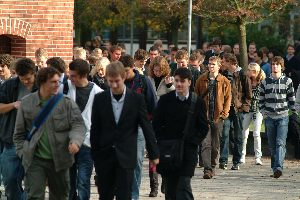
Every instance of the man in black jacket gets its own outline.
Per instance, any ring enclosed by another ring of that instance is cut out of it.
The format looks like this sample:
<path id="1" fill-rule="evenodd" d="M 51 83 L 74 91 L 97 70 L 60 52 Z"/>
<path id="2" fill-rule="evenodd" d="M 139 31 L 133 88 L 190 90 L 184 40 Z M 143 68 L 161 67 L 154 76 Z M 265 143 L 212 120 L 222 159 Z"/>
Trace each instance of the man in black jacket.
<path id="1" fill-rule="evenodd" d="M 13 136 L 16 118 L 17 110 L 19 108 L 21 99 L 28 94 L 37 90 L 37 88 L 34 83 L 35 83 L 35 75 L 36 71 L 35 64 L 31 59 L 25 58 L 20 58 L 15 64 L 16 72 L 18 77 L 9 79 L 1 85 L 0 92 L 0 113 L 3 115 L 0 127 L 0 142 L 2 143 L 3 149 L 0 153 L 1 158 L 1 162 L 6 164 L 2 166 L 2 172 L 3 180 L 5 188 L 5 193 L 9 200 L 18 200 L 22 199 L 23 193 L 22 184 L 22 180 L 24 175 L 23 168 L 21 163 L 21 159 L 17 156 L 15 147 L 13 143 Z"/>
<path id="2" fill-rule="evenodd" d="M 118 61 L 108 65 L 106 69 L 106 75 L 110 90 L 105 91 L 95 96 L 93 105 L 90 136 L 92 157 L 94 161 L 96 172 L 98 176 L 98 189 L 101 199 L 112 200 L 115 194 L 117 200 L 131 200 L 131 192 L 134 168 L 137 166 L 137 140 L 138 126 L 141 126 L 145 138 L 151 164 L 158 164 L 159 153 L 154 134 L 151 124 L 147 117 L 147 110 L 144 98 L 143 96 L 126 88 L 124 83 L 125 79 L 125 69 L 122 63 Z"/>
<path id="3" fill-rule="evenodd" d="M 189 129 L 185 141 L 183 159 L 183 165 L 177 170 L 162 170 L 158 164 L 158 172 L 164 176 L 165 180 L 165 186 L 166 190 L 165 197 L 166 200 L 186 199 L 194 199 L 193 196 L 191 186 L 191 178 L 194 174 L 195 169 L 197 162 L 197 150 L 198 146 L 203 140 L 207 134 L 208 130 L 208 126 L 205 103 L 201 98 L 197 98 L 197 99 L 193 115 L 191 117 Z M 176 91 L 170 92 L 162 96 L 158 102 L 157 108 L 154 114 L 153 123 L 154 128 L 158 142 L 165 140 L 174 140 L 183 138 L 184 133 L 183 133 L 188 116 L 192 95 L 189 91 L 192 75 L 189 69 L 185 68 L 178 68 L 174 73 Z"/>

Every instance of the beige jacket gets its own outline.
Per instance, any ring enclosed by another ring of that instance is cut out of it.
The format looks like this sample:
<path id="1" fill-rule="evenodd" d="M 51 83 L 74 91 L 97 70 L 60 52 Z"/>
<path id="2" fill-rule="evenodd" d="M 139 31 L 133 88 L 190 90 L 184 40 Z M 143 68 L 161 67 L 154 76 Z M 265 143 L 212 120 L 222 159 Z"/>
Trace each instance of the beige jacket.
<path id="1" fill-rule="evenodd" d="M 151 83 L 153 88 L 156 93 L 157 100 L 159 100 L 160 96 L 161 96 L 171 91 L 175 90 L 175 88 L 173 84 L 170 88 L 167 88 L 164 78 L 161 81 L 156 91 L 155 82 L 153 78 L 149 76 L 150 77 L 148 77 Z"/>

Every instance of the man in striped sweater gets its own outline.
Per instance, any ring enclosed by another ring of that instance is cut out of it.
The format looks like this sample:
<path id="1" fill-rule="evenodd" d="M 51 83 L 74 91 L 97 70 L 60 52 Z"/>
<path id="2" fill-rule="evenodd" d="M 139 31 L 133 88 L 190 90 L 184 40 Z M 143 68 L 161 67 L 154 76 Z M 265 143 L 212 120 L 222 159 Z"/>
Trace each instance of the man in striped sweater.
<path id="1" fill-rule="evenodd" d="M 268 137 L 268 141 L 271 154 L 271 167 L 274 173 L 271 177 L 278 178 L 282 175 L 283 167 L 283 163 L 286 151 L 286 141 L 288 129 L 288 125 L 289 119 L 288 115 L 289 109 L 294 113 L 296 113 L 295 106 L 295 97 L 293 85 L 291 79 L 285 76 L 282 72 L 284 69 L 284 61 L 282 57 L 276 56 L 271 60 L 272 71 L 271 75 L 264 80 L 261 85 L 260 92 L 260 98 L 259 102 L 260 112 L 262 113 L 265 120 L 265 124 L 266 132 Z"/>

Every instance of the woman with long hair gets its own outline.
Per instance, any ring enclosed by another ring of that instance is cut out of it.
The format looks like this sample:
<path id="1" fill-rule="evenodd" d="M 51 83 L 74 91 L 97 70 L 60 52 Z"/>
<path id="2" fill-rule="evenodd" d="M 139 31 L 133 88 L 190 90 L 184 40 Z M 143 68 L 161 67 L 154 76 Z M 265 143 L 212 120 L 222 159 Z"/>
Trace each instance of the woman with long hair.
<path id="1" fill-rule="evenodd" d="M 161 96 L 173 90 L 175 90 L 175 88 L 173 84 L 173 77 L 170 76 L 170 68 L 168 63 L 164 56 L 156 56 L 151 62 L 149 66 L 149 78 L 153 88 L 156 94 L 157 100 L 158 101 L 160 97 Z M 158 175 L 156 170 L 156 166 L 149 164 L 149 168 L 150 186 L 151 190 L 149 196 L 150 197 L 156 197 L 158 193 Z M 162 182 L 162 192 L 164 192 L 164 185 Z"/>
<path id="2" fill-rule="evenodd" d="M 250 108 L 250 112 L 245 114 L 244 116 L 243 125 L 243 144 L 242 157 L 240 161 L 241 163 L 245 163 L 246 149 L 248 136 L 249 134 L 249 126 L 252 121 L 253 123 L 253 134 L 254 142 L 255 160 L 255 164 L 258 165 L 262 165 L 261 156 L 262 158 L 261 145 L 261 138 L 260 133 L 263 117 L 259 110 L 259 105 L 258 107 L 259 99 L 259 88 L 261 83 L 265 78 L 266 77 L 264 72 L 263 71 L 257 63 L 251 63 L 248 65 L 247 72 L 247 76 L 250 78 L 252 87 L 252 95 Z"/>

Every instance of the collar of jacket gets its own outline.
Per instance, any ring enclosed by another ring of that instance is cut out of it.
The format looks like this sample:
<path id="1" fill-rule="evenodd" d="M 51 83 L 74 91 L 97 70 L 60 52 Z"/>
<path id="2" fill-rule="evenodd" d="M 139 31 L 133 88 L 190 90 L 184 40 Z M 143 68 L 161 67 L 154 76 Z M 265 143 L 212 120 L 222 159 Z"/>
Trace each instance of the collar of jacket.
<path id="1" fill-rule="evenodd" d="M 204 80 L 208 82 L 209 80 L 209 72 L 205 72 L 207 73 L 203 74 L 203 77 L 205 77 Z M 221 77 L 220 74 L 221 76 L 220 72 L 215 79 L 217 82 L 220 82 Z"/>
<path id="2" fill-rule="evenodd" d="M 41 106 L 43 102 L 40 97 L 39 91 L 37 91 L 33 93 L 33 97 L 32 101 L 33 105 L 37 106 L 35 107 L 40 107 Z"/>

